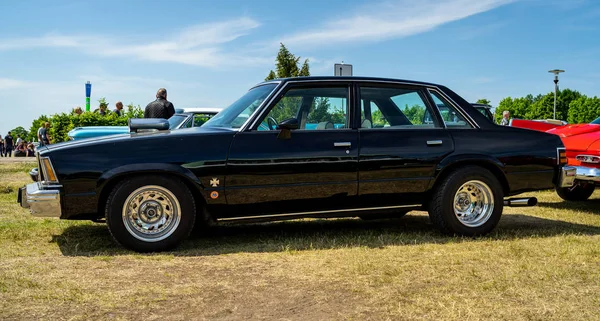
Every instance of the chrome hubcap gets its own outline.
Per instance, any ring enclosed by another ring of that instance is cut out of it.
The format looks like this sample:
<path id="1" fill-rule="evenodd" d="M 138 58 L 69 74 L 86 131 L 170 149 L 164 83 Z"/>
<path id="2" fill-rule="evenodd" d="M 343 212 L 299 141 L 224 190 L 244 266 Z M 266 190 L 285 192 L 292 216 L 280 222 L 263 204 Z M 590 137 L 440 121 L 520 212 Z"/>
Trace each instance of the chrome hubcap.
<path id="1" fill-rule="evenodd" d="M 477 227 L 486 223 L 492 215 L 494 207 L 494 197 L 492 192 L 488 185 L 481 181 L 473 180 L 465 183 L 459 188 L 454 197 L 454 212 L 459 221 L 464 225 L 470 227 Z"/>
<path id="2" fill-rule="evenodd" d="M 122 216 L 124 224 L 128 232 L 137 239 L 147 242 L 155 242 L 163 240 L 168 237 L 175 231 L 179 224 L 181 215 L 179 202 L 173 193 L 161 186 L 156 186 L 155 185 L 142 187 L 132 192 L 126 200 L 123 209 Z"/>

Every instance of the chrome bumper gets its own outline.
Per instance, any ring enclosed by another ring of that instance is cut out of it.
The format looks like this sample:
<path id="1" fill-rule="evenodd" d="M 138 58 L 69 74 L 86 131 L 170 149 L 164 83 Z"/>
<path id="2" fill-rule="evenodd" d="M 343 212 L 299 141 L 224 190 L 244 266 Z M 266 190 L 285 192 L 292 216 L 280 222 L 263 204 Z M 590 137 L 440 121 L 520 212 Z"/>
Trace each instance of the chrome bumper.
<path id="1" fill-rule="evenodd" d="M 17 198 L 18 203 L 24 208 L 29 208 L 33 216 L 40 217 L 61 217 L 60 195 L 59 186 L 53 186 L 47 187 L 38 182 L 32 183 L 20 188 Z"/>
<path id="2" fill-rule="evenodd" d="M 576 167 L 572 166 L 565 166 L 560 169 L 560 174 L 558 183 L 558 187 L 564 188 L 565 187 L 572 187 L 574 184 L 577 172 Z"/>
<path id="3" fill-rule="evenodd" d="M 576 173 L 575 178 L 576 180 L 600 183 L 600 169 L 596 168 L 587 167 L 581 166 L 572 166 L 576 169 Z"/>

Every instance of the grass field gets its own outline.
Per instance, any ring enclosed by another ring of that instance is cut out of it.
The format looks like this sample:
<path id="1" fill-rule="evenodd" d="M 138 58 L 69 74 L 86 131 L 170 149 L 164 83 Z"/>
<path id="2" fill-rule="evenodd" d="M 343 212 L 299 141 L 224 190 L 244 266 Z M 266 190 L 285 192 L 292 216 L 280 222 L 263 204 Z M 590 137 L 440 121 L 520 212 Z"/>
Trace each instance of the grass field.
<path id="1" fill-rule="evenodd" d="M 127 251 L 114 244 L 104 224 L 33 218 L 15 202 L 17 188 L 29 180 L 26 172 L 32 165 L 19 163 L 1 163 L 0 168 L 0 320 L 77 320 L 100 319 L 123 320 L 181 320 L 198 319 L 221 320 L 263 319 L 274 320 L 457 320 L 600 320 L 600 193 L 596 193 L 589 202 L 578 204 L 562 202 L 553 192 L 530 193 L 539 198 L 540 206 L 533 208 L 508 208 L 494 233 L 482 239 L 446 237 L 434 231 L 425 213 L 414 212 L 399 220 L 362 221 L 357 219 L 309 220 L 275 223 L 216 227 L 207 235 L 195 235 L 175 251 L 158 255 L 142 255 Z"/>

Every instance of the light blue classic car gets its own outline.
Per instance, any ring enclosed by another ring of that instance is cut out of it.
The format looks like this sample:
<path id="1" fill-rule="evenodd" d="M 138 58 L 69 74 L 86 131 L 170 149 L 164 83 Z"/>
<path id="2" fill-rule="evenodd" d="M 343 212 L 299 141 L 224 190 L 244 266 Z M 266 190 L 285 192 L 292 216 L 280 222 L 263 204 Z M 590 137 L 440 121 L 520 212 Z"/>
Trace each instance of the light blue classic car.
<path id="1" fill-rule="evenodd" d="M 169 130 L 174 130 L 184 128 L 196 127 L 200 126 L 209 119 L 218 113 L 222 109 L 216 108 L 186 108 L 184 109 L 177 109 L 176 114 L 169 118 Z M 112 135 L 123 134 L 131 132 L 129 126 L 88 126 L 84 127 L 77 127 L 68 132 L 69 140 L 77 140 Z"/>

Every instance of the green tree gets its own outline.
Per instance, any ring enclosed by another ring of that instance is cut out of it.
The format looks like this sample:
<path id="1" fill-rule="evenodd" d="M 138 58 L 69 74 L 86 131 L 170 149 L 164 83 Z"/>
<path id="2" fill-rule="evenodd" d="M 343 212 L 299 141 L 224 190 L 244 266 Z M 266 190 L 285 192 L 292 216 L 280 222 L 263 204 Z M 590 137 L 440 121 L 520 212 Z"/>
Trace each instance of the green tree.
<path id="1" fill-rule="evenodd" d="M 275 71 L 271 70 L 265 79 L 266 81 L 278 78 L 286 78 L 304 76 L 310 76 L 309 59 L 305 59 L 301 67 L 297 66 L 301 58 L 297 57 L 288 50 L 282 42 L 276 58 L 276 67 Z M 290 118 L 296 117 L 301 103 L 301 98 L 288 96 L 283 98 L 274 108 L 270 113 L 269 116 L 274 118 L 278 122 Z M 313 107 L 320 106 L 319 104 L 313 104 Z"/>
<path id="2" fill-rule="evenodd" d="M 29 133 L 21 126 L 20 126 L 13 129 L 12 128 L 11 133 L 14 138 L 16 143 L 16 137 L 19 136 L 23 139 L 28 141 Z"/>
<path id="3" fill-rule="evenodd" d="M 600 114 L 600 98 L 596 97 L 587 97 L 583 95 L 582 96 L 570 102 L 567 120 L 570 123 L 588 123 L 596 119 Z"/>
<path id="4" fill-rule="evenodd" d="M 276 58 L 276 67 L 275 71 L 271 70 L 265 80 L 270 80 L 278 78 L 286 78 L 302 76 L 310 76 L 309 63 L 308 59 L 305 60 L 301 67 L 297 66 L 301 58 L 302 57 L 297 57 L 287 49 L 283 43 L 280 43 L 280 48 Z"/>
<path id="5" fill-rule="evenodd" d="M 479 99 L 475 102 L 478 104 L 490 105 L 490 100 L 483 98 L 484 99 Z"/>
<path id="6" fill-rule="evenodd" d="M 307 59 L 306 59 L 303 64 L 299 72 L 298 76 L 302 76 L 300 77 L 306 76 L 310 76 L 310 72 L 309 63 L 308 65 L 309 60 Z"/>
<path id="7" fill-rule="evenodd" d="M 41 115 L 41 116 L 34 120 L 33 121 L 29 131 L 29 133 L 27 137 L 27 141 L 38 141 L 37 136 L 37 132 L 38 130 L 44 123 L 49 121 L 48 117 L 45 115 Z"/>

